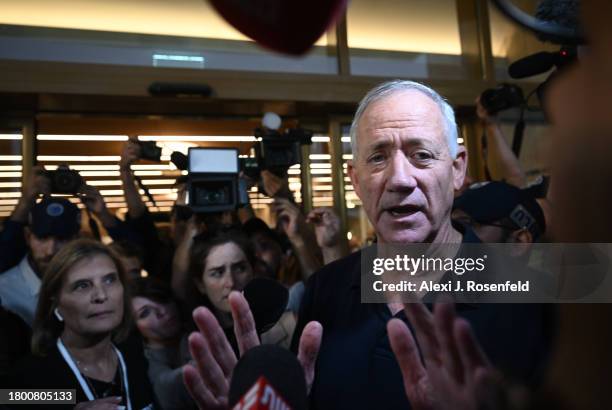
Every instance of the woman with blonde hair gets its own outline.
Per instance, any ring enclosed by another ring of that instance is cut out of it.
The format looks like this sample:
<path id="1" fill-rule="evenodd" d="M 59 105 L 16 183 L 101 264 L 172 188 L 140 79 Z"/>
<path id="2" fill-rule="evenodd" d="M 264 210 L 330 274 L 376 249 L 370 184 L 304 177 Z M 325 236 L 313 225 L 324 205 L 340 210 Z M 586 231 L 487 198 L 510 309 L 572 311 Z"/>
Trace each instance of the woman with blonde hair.
<path id="1" fill-rule="evenodd" d="M 75 389 L 76 404 L 54 405 L 54 409 L 66 408 L 82 410 L 125 409 L 153 409 L 153 394 L 146 372 L 146 363 L 141 352 L 120 351 L 115 344 L 125 338 L 132 324 L 130 296 L 126 284 L 126 275 L 119 260 L 104 244 L 88 239 L 80 239 L 67 244 L 52 259 L 43 277 L 33 328 L 32 345 L 32 355 L 17 367 L 12 387 L 23 389 Z M 27 408 L 19 404 L 18 409 Z"/>

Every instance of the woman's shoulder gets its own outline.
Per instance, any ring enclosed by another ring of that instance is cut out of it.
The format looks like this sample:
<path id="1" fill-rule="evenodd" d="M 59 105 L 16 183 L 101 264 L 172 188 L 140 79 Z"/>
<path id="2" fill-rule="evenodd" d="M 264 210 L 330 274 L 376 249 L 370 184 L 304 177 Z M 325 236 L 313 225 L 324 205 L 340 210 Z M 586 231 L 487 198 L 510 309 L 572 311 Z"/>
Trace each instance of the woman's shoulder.
<path id="1" fill-rule="evenodd" d="M 43 355 L 30 354 L 22 359 L 15 365 L 10 382 L 18 388 L 54 388 L 58 386 L 62 387 L 73 382 L 69 369 L 59 354 L 57 347 L 53 346 Z"/>

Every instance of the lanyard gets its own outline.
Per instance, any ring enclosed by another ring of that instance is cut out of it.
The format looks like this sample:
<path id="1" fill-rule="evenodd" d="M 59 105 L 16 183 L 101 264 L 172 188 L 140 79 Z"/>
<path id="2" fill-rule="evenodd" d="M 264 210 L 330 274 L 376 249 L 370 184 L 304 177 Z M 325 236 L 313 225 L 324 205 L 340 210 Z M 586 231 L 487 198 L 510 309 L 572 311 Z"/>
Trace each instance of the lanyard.
<path id="1" fill-rule="evenodd" d="M 88 384 L 84 379 L 76 364 L 64 345 L 60 338 L 58 338 L 56 343 L 58 348 L 64 359 L 73 372 L 86 396 L 91 401 L 96 399 Z M 113 348 L 118 357 L 122 372 L 122 381 L 124 385 L 124 389 L 126 396 L 127 410 L 132 410 L 130 400 L 127 371 L 123 357 L 120 351 L 113 345 Z"/>

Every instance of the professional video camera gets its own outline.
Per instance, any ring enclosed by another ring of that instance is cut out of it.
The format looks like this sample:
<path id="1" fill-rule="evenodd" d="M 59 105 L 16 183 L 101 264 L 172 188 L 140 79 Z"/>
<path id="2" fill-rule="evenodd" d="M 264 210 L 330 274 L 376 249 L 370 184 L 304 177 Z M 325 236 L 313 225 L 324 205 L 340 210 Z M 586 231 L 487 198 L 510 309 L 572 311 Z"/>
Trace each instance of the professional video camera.
<path id="1" fill-rule="evenodd" d="M 311 131 L 298 128 L 291 129 L 287 129 L 283 132 L 278 131 L 282 121 L 276 113 L 266 113 L 262 120 L 263 127 L 254 129 L 254 136 L 258 139 L 254 147 L 255 154 L 255 158 L 240 158 L 240 166 L 243 173 L 252 179 L 257 180 L 262 170 L 267 170 L 280 177 L 286 177 L 288 168 L 293 165 L 301 163 L 301 146 L 311 144 L 312 133 Z"/>
<path id="2" fill-rule="evenodd" d="M 238 150 L 233 148 L 201 148 L 191 147 L 188 154 L 187 205 L 196 213 L 205 213 L 229 211 L 236 209 L 239 203 Z"/>
<path id="3" fill-rule="evenodd" d="M 84 183 L 84 180 L 76 170 L 71 170 L 67 165 L 63 164 L 58 166 L 56 170 L 46 170 L 42 173 L 51 181 L 51 193 L 64 194 L 76 194 Z"/>
<path id="4" fill-rule="evenodd" d="M 143 141 L 137 140 L 137 142 L 140 147 L 140 158 L 156 162 L 160 162 L 161 160 L 162 149 L 156 145 L 155 141 Z"/>
<path id="5" fill-rule="evenodd" d="M 254 147 L 255 153 L 255 158 L 241 158 L 241 170 L 248 176 L 254 179 L 258 179 L 259 175 L 262 170 L 267 170 L 281 177 L 287 176 L 287 170 L 293 165 L 301 163 L 301 146 L 311 143 L 312 132 L 301 129 L 289 129 L 282 133 L 277 131 L 264 128 L 257 128 L 254 133 L 258 140 Z"/>
<path id="6" fill-rule="evenodd" d="M 524 96 L 521 88 L 513 84 L 503 83 L 494 88 L 485 90 L 480 97 L 480 102 L 490 115 L 494 115 L 501 111 L 511 108 L 520 106 L 524 104 Z"/>

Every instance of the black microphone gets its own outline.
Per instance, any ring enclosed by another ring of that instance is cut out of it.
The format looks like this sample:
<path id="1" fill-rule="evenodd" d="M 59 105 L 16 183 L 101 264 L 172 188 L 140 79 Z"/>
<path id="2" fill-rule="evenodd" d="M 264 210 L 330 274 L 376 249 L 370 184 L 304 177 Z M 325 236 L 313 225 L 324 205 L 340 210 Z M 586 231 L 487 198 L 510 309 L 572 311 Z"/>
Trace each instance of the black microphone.
<path id="1" fill-rule="evenodd" d="M 294 354 L 287 350 L 275 345 L 260 345 L 249 350 L 239 360 L 233 372 L 229 390 L 228 401 L 231 409 L 272 410 L 307 410 L 307 401 L 306 382 L 303 369 Z"/>
<path id="2" fill-rule="evenodd" d="M 519 79 L 529 77 L 540 74 L 549 70 L 555 65 L 557 58 L 557 53 L 543 52 L 539 52 L 525 57 L 511 64 L 508 69 L 509 76 L 515 79 Z"/>
<path id="3" fill-rule="evenodd" d="M 266 278 L 253 278 L 245 287 L 243 291 L 245 298 L 249 304 L 256 325 L 257 333 L 262 334 L 276 324 L 285 311 L 287 306 L 289 295 L 288 289 L 274 280 Z"/>

